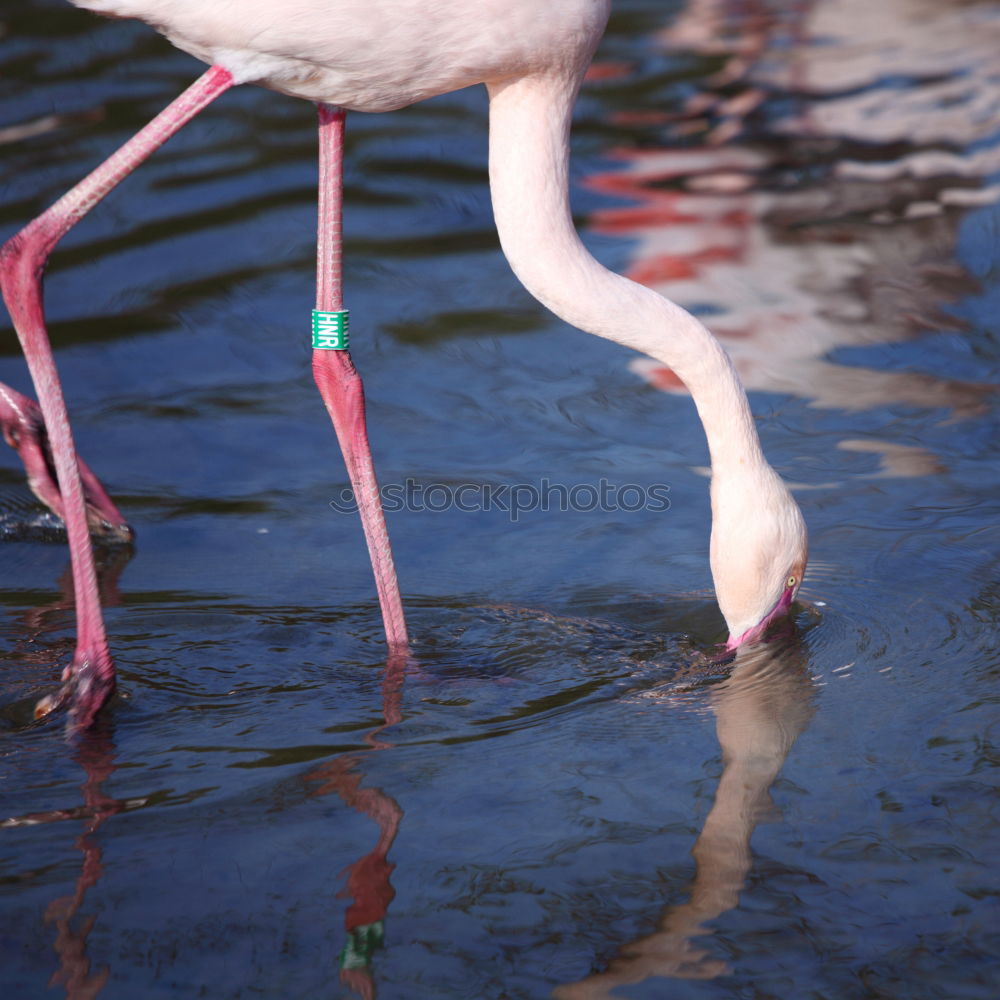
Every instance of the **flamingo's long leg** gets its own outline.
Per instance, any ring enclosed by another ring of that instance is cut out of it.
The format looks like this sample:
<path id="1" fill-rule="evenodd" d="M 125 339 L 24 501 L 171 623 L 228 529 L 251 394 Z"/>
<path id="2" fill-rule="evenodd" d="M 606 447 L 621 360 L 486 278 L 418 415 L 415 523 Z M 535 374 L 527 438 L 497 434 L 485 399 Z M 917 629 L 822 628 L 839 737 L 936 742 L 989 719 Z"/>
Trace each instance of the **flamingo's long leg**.
<path id="1" fill-rule="evenodd" d="M 44 322 L 41 281 L 45 264 L 56 243 L 79 219 L 164 142 L 234 82 L 230 74 L 220 67 L 212 67 L 162 112 L 100 166 L 0 249 L 0 288 L 19 337 L 36 390 L 51 448 L 70 548 L 78 627 L 77 646 L 73 661 L 64 672 L 61 692 L 40 701 L 35 712 L 40 716 L 71 700 L 72 719 L 77 726 L 87 726 L 114 690 L 115 674 L 103 623 L 80 473 L 62 392 Z"/>
<path id="2" fill-rule="evenodd" d="M 314 377 L 334 426 L 357 502 L 375 578 L 390 655 L 405 655 L 408 649 L 405 619 L 366 429 L 364 393 L 361 379 L 347 349 L 313 349 Z M 319 110 L 320 175 L 317 268 L 317 312 L 338 313 L 343 309 L 341 268 L 344 112 L 321 104 Z"/>

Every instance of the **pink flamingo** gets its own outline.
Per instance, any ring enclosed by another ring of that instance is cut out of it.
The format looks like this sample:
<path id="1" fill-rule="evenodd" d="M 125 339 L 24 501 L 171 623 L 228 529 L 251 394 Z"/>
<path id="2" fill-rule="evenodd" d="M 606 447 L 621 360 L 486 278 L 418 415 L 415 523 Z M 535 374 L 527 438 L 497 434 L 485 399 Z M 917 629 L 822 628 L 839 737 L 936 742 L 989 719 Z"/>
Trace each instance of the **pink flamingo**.
<path id="1" fill-rule="evenodd" d="M 806 531 L 800 510 L 762 452 L 744 389 L 726 353 L 698 319 L 654 292 L 605 269 L 585 250 L 572 224 L 568 192 L 569 129 L 576 93 L 606 24 L 611 0 L 435 0 L 369 0 L 363 5 L 338 0 L 71 0 L 98 13 L 147 21 L 180 48 L 207 62 L 211 68 L 97 169 L 0 249 L 0 285 L 30 368 L 49 439 L 69 542 L 77 607 L 78 645 L 59 692 L 40 701 L 39 715 L 69 702 L 74 725 L 87 726 L 114 689 L 114 671 L 101 615 L 80 472 L 44 321 L 40 279 L 49 254 L 65 232 L 132 170 L 207 105 L 234 84 L 257 83 L 320 105 L 319 241 L 317 311 L 314 315 L 314 375 L 336 431 L 360 508 L 391 655 L 407 650 L 405 620 L 367 439 L 362 384 L 348 352 L 343 349 L 340 252 L 344 110 L 387 111 L 473 84 L 486 83 L 490 102 L 490 179 L 494 213 L 502 248 L 516 275 L 536 298 L 568 323 L 668 364 L 690 390 L 706 433 L 712 461 L 712 527 L 710 561 L 718 602 L 729 628 L 729 649 L 759 637 L 769 622 L 787 610 L 799 589 L 807 557 Z"/>

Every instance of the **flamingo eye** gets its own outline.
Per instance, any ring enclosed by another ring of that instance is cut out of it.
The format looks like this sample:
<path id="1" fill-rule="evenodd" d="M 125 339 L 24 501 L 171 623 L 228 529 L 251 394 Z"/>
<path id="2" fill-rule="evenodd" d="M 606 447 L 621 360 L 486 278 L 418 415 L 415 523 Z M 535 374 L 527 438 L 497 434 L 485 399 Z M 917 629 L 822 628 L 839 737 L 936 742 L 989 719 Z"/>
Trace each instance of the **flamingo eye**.
<path id="1" fill-rule="evenodd" d="M 795 575 L 791 575 L 787 578 L 786 585 L 788 587 L 793 587 L 797 584 L 797 579 Z"/>

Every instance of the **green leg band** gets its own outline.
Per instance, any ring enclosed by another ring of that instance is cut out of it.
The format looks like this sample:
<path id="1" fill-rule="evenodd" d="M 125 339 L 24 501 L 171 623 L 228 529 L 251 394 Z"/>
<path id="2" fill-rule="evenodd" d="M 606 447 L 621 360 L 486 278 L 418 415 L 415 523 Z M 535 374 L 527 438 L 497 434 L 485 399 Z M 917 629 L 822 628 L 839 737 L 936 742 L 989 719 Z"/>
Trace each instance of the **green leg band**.
<path id="1" fill-rule="evenodd" d="M 357 927 L 349 933 L 347 943 L 340 956 L 340 962 L 341 968 L 361 968 L 369 966 L 374 951 L 383 945 L 384 939 L 384 928 L 383 921 L 379 920 L 371 924 Z"/>
<path id="2" fill-rule="evenodd" d="M 312 345 L 314 349 L 341 350 L 347 350 L 349 346 L 349 315 L 348 310 L 329 312 L 317 310 L 312 310 Z"/>

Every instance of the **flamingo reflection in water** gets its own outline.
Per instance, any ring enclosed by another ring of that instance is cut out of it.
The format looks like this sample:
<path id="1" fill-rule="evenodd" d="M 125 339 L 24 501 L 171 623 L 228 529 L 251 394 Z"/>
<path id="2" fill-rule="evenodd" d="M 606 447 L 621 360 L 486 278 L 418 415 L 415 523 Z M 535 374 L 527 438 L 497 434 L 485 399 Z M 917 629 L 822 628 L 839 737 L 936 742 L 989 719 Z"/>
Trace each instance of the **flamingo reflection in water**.
<path id="1" fill-rule="evenodd" d="M 92 1000 L 105 987 L 112 971 L 105 964 L 94 970 L 86 947 L 97 917 L 82 915 L 87 892 L 96 887 L 103 873 L 103 850 L 99 833 L 108 820 L 119 813 L 143 808 L 147 801 L 144 797 L 114 798 L 103 790 L 117 768 L 111 722 L 105 719 L 78 736 L 73 757 L 84 773 L 80 806 L 26 814 L 0 820 L 0 829 L 81 820 L 84 828 L 74 842 L 83 859 L 72 893 L 51 900 L 42 920 L 55 928 L 54 948 L 59 962 L 49 981 L 49 986 L 63 986 L 68 1000 Z M 26 662 L 34 661 L 47 673 L 51 654 L 46 638 L 52 627 L 49 619 L 58 618 L 74 607 L 72 573 L 68 567 L 59 580 L 60 595 L 47 606 L 29 609 L 21 615 L 26 639 L 17 654 Z M 97 583 L 103 606 L 112 608 L 122 602 L 117 582 L 132 553 L 128 547 L 98 548 Z M 28 697 L 23 706 L 13 705 L 10 714 L 30 720 L 35 697 Z M 21 538 L 50 530 L 24 522 L 14 529 Z"/>
<path id="2" fill-rule="evenodd" d="M 958 231 L 967 211 L 999 200 L 996 110 L 988 105 L 997 88 L 1000 18 L 978 16 L 962 4 L 923 5 L 901 0 L 875 5 L 859 0 L 832 0 L 786 7 L 721 0 L 691 0 L 658 38 L 664 48 L 723 62 L 677 110 L 665 108 L 631 124 L 667 131 L 666 142 L 617 152 L 621 166 L 588 179 L 587 186 L 633 203 L 600 211 L 592 219 L 593 230 L 630 238 L 636 247 L 628 276 L 691 308 L 710 302 L 713 329 L 727 348 L 747 389 L 797 396 L 815 407 L 850 412 L 896 406 L 944 409 L 959 419 L 981 413 L 996 387 L 894 365 L 866 366 L 863 353 L 846 362 L 835 352 L 909 340 L 937 332 L 962 334 L 962 320 L 952 305 L 977 289 L 977 281 L 957 260 Z M 944 463 L 918 442 L 902 442 L 896 425 L 886 440 L 845 436 L 836 443 L 841 450 L 876 455 L 881 465 L 868 477 L 915 476 L 941 472 Z M 630 367 L 651 385 L 668 393 L 687 392 L 670 367 L 636 358 Z M 886 72 L 917 81 L 905 90 L 885 87 Z"/>
<path id="3" fill-rule="evenodd" d="M 83 831 L 75 842 L 83 857 L 83 864 L 73 894 L 55 899 L 47 907 L 44 918 L 45 923 L 54 925 L 57 932 L 54 948 L 60 960 L 59 966 L 50 979 L 49 986 L 64 985 L 69 1000 L 89 1000 L 100 992 L 110 977 L 110 967 L 103 966 L 93 972 L 87 952 L 87 939 L 95 923 L 95 916 L 85 917 L 74 927 L 74 920 L 79 914 L 87 891 L 97 885 L 102 873 L 102 849 L 97 834 L 103 824 L 112 816 L 124 810 L 130 803 L 105 795 L 103 784 L 110 779 L 115 767 L 113 745 L 105 732 L 91 732 L 83 739 L 75 756 L 84 771 L 87 777 L 82 786 L 85 820 Z"/>
<path id="4" fill-rule="evenodd" d="M 666 907 L 652 932 L 621 946 L 605 970 L 556 988 L 552 995 L 560 1000 L 611 1000 L 614 989 L 656 977 L 708 979 L 727 973 L 727 964 L 696 942 L 696 938 L 712 933 L 706 924 L 736 907 L 752 863 L 750 840 L 758 823 L 775 815 L 770 790 L 798 736 L 804 731 L 813 713 L 814 683 L 809 671 L 806 649 L 790 623 L 773 643 L 736 649 L 728 677 L 710 687 L 706 698 L 714 713 L 723 766 L 714 802 L 692 851 L 696 868 L 688 902 Z M 691 668 L 687 680 L 682 677 L 646 697 L 662 700 L 665 711 L 703 691 L 705 682 L 698 679 L 698 668 Z"/>
<path id="5" fill-rule="evenodd" d="M 88 891 L 96 887 L 103 873 L 103 851 L 98 833 L 111 817 L 124 811 L 142 808 L 147 801 L 142 798 L 118 799 L 105 794 L 104 786 L 116 769 L 114 747 L 109 723 L 102 721 L 79 738 L 74 758 L 83 770 L 85 777 L 81 787 L 83 801 L 80 806 L 10 817 L 0 822 L 0 829 L 83 819 L 83 830 L 74 842 L 82 857 L 81 868 L 72 892 L 53 899 L 45 909 L 44 923 L 55 928 L 56 934 L 53 946 L 59 962 L 49 981 L 49 986 L 63 986 L 68 1000 L 93 1000 L 108 982 L 112 970 L 105 964 L 93 970 L 86 944 L 96 922 L 96 917 L 81 915 Z"/>
<path id="6" fill-rule="evenodd" d="M 397 835 L 404 813 L 397 801 L 378 787 L 363 787 L 362 754 L 349 753 L 322 763 L 304 778 L 311 787 L 310 796 L 320 796 L 334 792 L 350 807 L 370 817 L 378 826 L 378 837 L 372 850 L 348 867 L 345 887 L 339 895 L 350 899 L 345 915 L 346 942 L 340 956 L 340 980 L 365 1000 L 374 1000 L 376 993 L 372 967 L 373 953 L 384 944 L 386 913 L 396 893 L 389 880 L 395 866 L 388 861 L 388 853 Z M 364 736 L 372 751 L 384 751 L 393 745 L 382 737 L 383 730 L 402 721 L 401 701 L 406 661 L 400 657 L 389 657 L 382 687 L 384 723 Z"/>
<path id="7" fill-rule="evenodd" d="M 406 659 L 398 656 L 388 658 L 382 682 L 382 723 L 363 737 L 370 750 L 338 756 L 319 765 L 301 779 L 312 798 L 335 792 L 351 808 L 372 818 L 379 830 L 374 848 L 347 868 L 345 887 L 339 895 L 351 899 L 345 913 L 346 943 L 340 955 L 341 981 L 365 1000 L 376 997 L 372 966 L 373 953 L 383 944 L 386 912 L 395 894 L 389 881 L 394 866 L 387 859 L 404 814 L 397 801 L 377 787 L 362 787 L 364 757 L 391 747 L 383 731 L 400 722 Z M 146 797 L 115 798 L 104 791 L 116 769 L 113 722 L 105 717 L 76 737 L 74 758 L 84 772 L 81 805 L 0 819 L 0 829 L 81 820 L 84 827 L 74 843 L 83 860 L 72 892 L 53 899 L 45 909 L 44 923 L 55 928 L 53 947 L 59 960 L 48 985 L 64 987 L 68 1000 L 94 1000 L 112 977 L 109 965 L 92 968 L 87 942 L 98 918 L 82 913 L 87 893 L 96 888 L 103 873 L 102 827 L 116 814 L 142 809 L 149 803 Z M 47 640 L 53 616 L 58 619 L 74 607 L 71 569 L 67 568 L 59 580 L 60 595 L 47 606 L 28 609 L 21 615 L 24 637 L 16 653 L 23 661 L 37 663 L 40 674 L 48 672 L 52 646 Z M 97 581 L 103 607 L 121 605 L 118 581 L 133 552 L 128 546 L 98 547 Z M 49 522 L 38 525 L 11 517 L 4 528 L 21 538 L 52 533 Z M 36 695 L 30 689 L 7 710 L 29 725 Z"/>
<path id="8" fill-rule="evenodd" d="M 347 868 L 345 885 L 339 896 L 350 900 L 344 916 L 346 941 L 339 958 L 341 982 L 364 1000 L 374 1000 L 376 993 L 372 964 L 375 951 L 383 944 L 388 907 L 395 895 L 389 879 L 394 867 L 387 858 L 404 816 L 398 802 L 378 787 L 362 787 L 364 755 L 387 749 L 392 745 L 383 738 L 383 730 L 401 720 L 400 706 L 405 664 L 399 657 L 388 661 L 382 687 L 384 722 L 364 737 L 371 750 L 342 755 L 321 764 L 301 779 L 311 798 L 334 792 L 351 808 L 370 817 L 379 829 L 374 847 Z M 75 758 L 86 776 L 81 786 L 83 800 L 80 806 L 10 817 L 0 822 L 1 829 L 83 819 L 83 830 L 74 843 L 82 856 L 81 870 L 71 893 L 57 897 L 46 908 L 43 919 L 57 931 L 53 945 L 59 961 L 48 985 L 64 987 L 68 1000 L 94 1000 L 112 977 L 109 965 L 94 969 L 86 947 L 97 917 L 82 915 L 86 894 L 97 886 L 103 872 L 102 828 L 115 814 L 144 808 L 149 801 L 144 797 L 114 798 L 103 790 L 116 769 L 112 722 L 106 718 L 78 736 Z"/>

